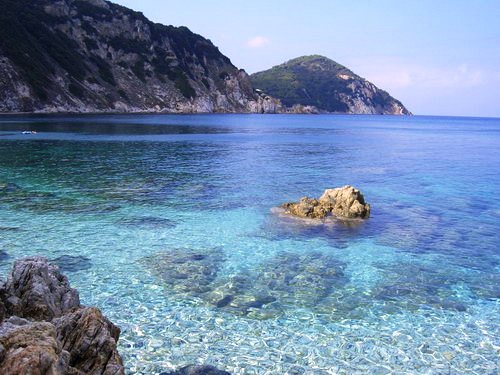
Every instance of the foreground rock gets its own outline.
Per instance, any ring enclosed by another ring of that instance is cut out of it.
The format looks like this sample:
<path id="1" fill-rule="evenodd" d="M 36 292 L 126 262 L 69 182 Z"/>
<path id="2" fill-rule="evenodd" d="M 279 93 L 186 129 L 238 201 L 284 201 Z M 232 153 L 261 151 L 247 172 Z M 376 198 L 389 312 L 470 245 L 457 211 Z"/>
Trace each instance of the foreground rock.
<path id="1" fill-rule="evenodd" d="M 3 291 L 5 294 L 4 303 L 10 315 L 15 315 L 19 317 L 41 321 L 49 321 L 71 310 L 80 306 L 79 296 L 77 291 L 71 288 L 66 277 L 60 273 L 57 267 L 48 263 L 45 258 L 27 258 L 16 262 L 12 273 L 3 287 Z"/>
<path id="2" fill-rule="evenodd" d="M 286 203 L 282 205 L 286 212 L 292 215 L 304 218 L 322 219 L 331 214 L 339 217 L 352 219 L 356 218 L 367 219 L 370 215 L 370 205 L 366 203 L 363 194 L 357 189 L 349 185 L 347 185 L 341 188 L 327 189 L 319 199 L 312 199 L 307 197 L 301 198 L 299 202 Z"/>
<path id="3" fill-rule="evenodd" d="M 61 345 L 56 338 L 57 334 L 54 325 L 47 322 L 33 322 L 15 317 L 11 317 L 0 326 L 0 356 L 1 360 L 0 365 L 0 372 L 3 374 L 64 374 L 69 373 L 69 353 L 63 350 Z M 72 373 L 79 374 L 76 371 Z"/>
<path id="4" fill-rule="evenodd" d="M 104 317 L 97 308 L 85 308 L 80 305 L 78 292 L 71 288 L 66 277 L 60 273 L 58 268 L 48 263 L 47 259 L 40 257 L 34 257 L 17 261 L 5 284 L 0 287 L 0 373 L 12 375 L 22 374 L 81 375 L 85 374 L 114 375 L 124 374 L 123 362 L 117 350 L 117 345 L 120 329 Z"/>

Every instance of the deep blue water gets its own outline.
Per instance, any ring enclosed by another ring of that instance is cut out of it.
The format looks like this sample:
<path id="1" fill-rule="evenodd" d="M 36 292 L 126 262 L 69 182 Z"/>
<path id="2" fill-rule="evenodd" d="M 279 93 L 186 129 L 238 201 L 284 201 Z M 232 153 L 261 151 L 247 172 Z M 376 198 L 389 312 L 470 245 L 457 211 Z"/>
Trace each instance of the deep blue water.
<path id="1" fill-rule="evenodd" d="M 500 119 L 431 117 L 246 115 L 6 116 L 0 118 L 0 269 L 5 275 L 16 258 L 40 254 L 57 261 L 81 294 L 83 304 L 99 306 L 122 330 L 120 349 L 130 374 L 153 374 L 191 363 L 210 363 L 236 374 L 404 374 L 497 374 L 499 353 L 500 239 Z M 372 216 L 366 222 L 302 221 L 284 216 L 273 208 L 284 202 L 322 194 L 322 190 L 347 184 L 359 187 L 372 207 Z M 22 130 L 36 130 L 38 134 L 22 135 Z"/>

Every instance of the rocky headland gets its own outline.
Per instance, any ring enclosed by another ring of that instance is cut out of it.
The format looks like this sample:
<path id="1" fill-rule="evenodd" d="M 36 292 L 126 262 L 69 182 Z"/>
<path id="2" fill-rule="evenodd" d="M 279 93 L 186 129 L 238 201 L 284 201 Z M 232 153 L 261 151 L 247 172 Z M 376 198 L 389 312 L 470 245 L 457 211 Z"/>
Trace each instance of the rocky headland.
<path id="1" fill-rule="evenodd" d="M 281 207 L 289 214 L 302 218 L 323 219 L 329 215 L 333 215 L 340 218 L 355 219 L 367 219 L 370 215 L 370 205 L 366 203 L 363 194 L 357 189 L 349 185 L 343 187 L 332 189 L 327 189 L 319 199 L 304 197 L 297 202 L 284 203 Z"/>
<path id="2" fill-rule="evenodd" d="M 377 87 L 372 83 L 356 74 L 344 66 L 324 56 L 314 55 L 299 57 L 265 71 L 250 75 L 255 88 L 266 92 L 273 97 L 279 99 L 286 107 L 295 107 L 299 106 L 312 108 L 316 108 L 316 111 L 333 113 L 370 114 L 407 115 L 411 114 L 403 104 L 383 90 Z"/>

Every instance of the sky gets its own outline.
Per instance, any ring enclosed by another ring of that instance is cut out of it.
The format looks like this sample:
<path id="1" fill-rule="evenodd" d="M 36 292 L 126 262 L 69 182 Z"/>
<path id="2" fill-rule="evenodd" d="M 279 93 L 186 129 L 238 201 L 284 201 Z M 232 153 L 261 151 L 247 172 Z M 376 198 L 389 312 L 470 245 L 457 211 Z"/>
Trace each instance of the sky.
<path id="1" fill-rule="evenodd" d="M 500 117 L 500 0 L 343 0 L 255 0 L 249 1 L 227 0 L 174 0 L 112 0 L 142 13 L 152 21 L 175 26 L 187 26 L 193 31 L 211 40 L 238 67 L 252 73 L 266 69 L 302 55 L 321 54 L 336 61 L 385 90 L 398 99 L 414 114 L 429 115 L 478 116 Z"/>

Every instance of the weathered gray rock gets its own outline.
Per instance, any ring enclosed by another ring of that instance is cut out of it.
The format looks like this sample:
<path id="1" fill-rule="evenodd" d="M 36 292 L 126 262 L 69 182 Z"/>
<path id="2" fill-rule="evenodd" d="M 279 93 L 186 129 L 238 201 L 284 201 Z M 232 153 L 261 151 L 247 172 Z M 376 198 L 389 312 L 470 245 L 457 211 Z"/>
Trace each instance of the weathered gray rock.
<path id="1" fill-rule="evenodd" d="M 0 374 L 19 375 L 31 374 L 64 375 L 124 375 L 123 363 L 117 350 L 117 346 L 120 330 L 101 314 L 99 309 L 81 307 L 77 291 L 71 288 L 66 277 L 60 273 L 58 268 L 48 263 L 47 259 L 40 257 L 33 257 L 17 261 L 6 283 L 0 287 Z"/>
<path id="2" fill-rule="evenodd" d="M 64 350 L 70 352 L 70 366 L 80 371 L 84 374 L 95 375 L 102 375 L 123 374 L 123 362 L 117 351 L 117 343 L 120 333 L 120 329 L 111 322 L 96 308 L 82 308 L 72 313 L 68 313 L 53 321 L 57 331 L 57 338 L 62 345 Z"/>
<path id="3" fill-rule="evenodd" d="M 47 259 L 42 257 L 32 257 L 16 261 L 13 269 L 4 286 L 4 301 L 8 315 L 14 315 L 25 318 L 29 318 L 40 321 L 49 321 L 56 317 L 58 317 L 72 309 L 80 307 L 79 295 L 77 291 L 69 286 L 68 278 L 60 273 L 58 267 L 48 263 Z"/>
<path id="4" fill-rule="evenodd" d="M 55 264 L 59 267 L 61 271 L 66 272 L 74 272 L 78 271 L 85 270 L 92 268 L 92 262 L 90 258 L 80 255 L 63 255 L 51 260 L 50 262 Z"/>
<path id="5" fill-rule="evenodd" d="M 306 218 L 317 218 L 321 219 L 331 214 L 339 217 L 352 219 L 355 218 L 367 219 L 370 215 L 370 205 L 366 203 L 363 194 L 357 189 L 349 185 L 343 187 L 332 189 L 327 189 L 319 199 L 312 199 L 307 197 L 301 198 L 299 202 L 286 203 L 282 205 L 286 212 L 295 216 Z"/>
<path id="6" fill-rule="evenodd" d="M 0 323 L 5 319 L 6 313 L 6 309 L 4 304 L 2 300 L 2 296 L 0 294 Z"/>

